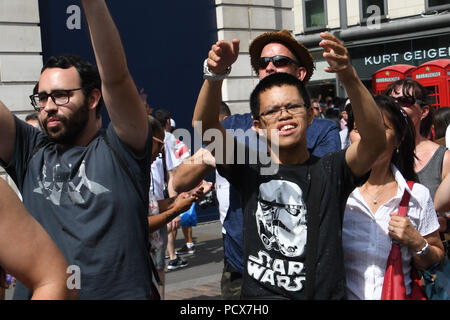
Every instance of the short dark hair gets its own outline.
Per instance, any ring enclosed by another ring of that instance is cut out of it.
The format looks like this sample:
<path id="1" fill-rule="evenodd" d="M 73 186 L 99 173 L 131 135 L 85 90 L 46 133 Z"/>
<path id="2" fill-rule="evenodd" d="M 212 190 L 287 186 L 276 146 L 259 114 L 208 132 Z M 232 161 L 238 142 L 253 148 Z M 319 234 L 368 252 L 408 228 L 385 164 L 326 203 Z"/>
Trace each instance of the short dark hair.
<path id="1" fill-rule="evenodd" d="M 55 68 L 68 69 L 73 67 L 77 70 L 81 80 L 81 84 L 82 90 L 85 96 L 89 97 L 93 90 L 98 89 L 101 93 L 101 79 L 97 67 L 80 57 L 75 55 L 65 54 L 63 55 L 50 57 L 42 68 L 41 73 L 50 68 Z M 97 116 L 101 111 L 103 104 L 103 98 L 101 97 L 96 109 Z M 35 87 L 37 92 L 38 87 Z"/>
<path id="2" fill-rule="evenodd" d="M 303 83 L 299 79 L 292 75 L 287 73 L 275 73 L 268 76 L 261 80 L 253 91 L 250 98 L 250 102 L 251 112 L 253 119 L 258 120 L 260 117 L 260 94 L 274 87 L 280 87 L 284 85 L 296 87 L 301 97 L 303 98 L 305 106 L 308 109 L 310 106 L 310 97 L 308 92 Z"/>
<path id="3" fill-rule="evenodd" d="M 25 119 L 25 121 L 34 120 L 38 120 L 38 114 L 37 112 L 33 112 L 33 113 L 28 114 Z"/>
<path id="4" fill-rule="evenodd" d="M 158 120 L 154 117 L 150 115 L 148 116 L 150 127 L 152 131 L 153 136 L 158 132 L 163 134 L 164 137 L 165 132 L 164 128 L 161 124 L 159 120 Z"/>
<path id="5" fill-rule="evenodd" d="M 435 139 L 439 139 L 445 136 L 447 128 L 450 124 L 450 107 L 444 106 L 442 107 L 441 107 L 435 112 L 434 121 Z"/>
<path id="6" fill-rule="evenodd" d="M 398 87 L 402 86 L 402 95 L 406 97 L 412 97 L 410 98 L 421 100 L 423 103 L 423 105 L 429 105 L 429 111 L 428 116 L 421 120 L 420 127 L 420 134 L 424 137 L 428 137 L 430 133 L 433 122 L 434 112 L 434 107 L 430 105 L 430 102 L 428 90 L 424 87 L 418 82 L 414 80 L 408 79 L 400 79 L 388 85 L 388 86 L 385 90 L 384 95 L 391 96 L 393 92 L 395 92 Z M 410 93 L 411 90 L 412 96 Z"/>
<path id="7" fill-rule="evenodd" d="M 163 127 L 164 129 L 168 120 L 171 118 L 170 113 L 170 112 L 164 109 L 159 109 L 155 111 L 154 112 L 153 116 L 160 122 Z"/>
<path id="8" fill-rule="evenodd" d="M 228 105 L 224 102 L 223 101 L 221 102 L 220 115 L 227 116 L 231 116 L 231 112 Z"/>

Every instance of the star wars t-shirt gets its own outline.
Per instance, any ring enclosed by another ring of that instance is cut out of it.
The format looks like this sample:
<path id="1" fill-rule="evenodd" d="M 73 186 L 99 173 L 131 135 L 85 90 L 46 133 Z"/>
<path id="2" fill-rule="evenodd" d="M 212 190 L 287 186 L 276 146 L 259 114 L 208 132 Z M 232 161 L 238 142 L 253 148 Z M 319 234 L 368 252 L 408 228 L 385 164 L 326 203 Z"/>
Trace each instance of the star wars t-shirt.
<path id="1" fill-rule="evenodd" d="M 243 233 L 244 237 L 244 266 L 242 292 L 242 299 L 271 298 L 305 299 L 305 284 L 307 273 L 305 266 L 307 241 L 308 195 L 313 178 L 320 186 L 320 194 L 312 195 L 311 200 L 319 202 L 320 222 L 315 279 L 315 299 L 345 299 L 345 277 L 341 239 L 343 214 L 347 198 L 354 188 L 364 182 L 368 175 L 359 179 L 353 175 L 345 160 L 345 151 L 331 153 L 320 159 L 313 157 L 301 165 L 280 165 L 277 173 L 269 175 L 261 175 L 261 164 L 249 164 L 218 166 L 219 173 L 227 178 L 240 192 L 244 211 Z M 315 170 L 318 176 L 311 177 L 312 166 L 319 166 L 319 170 Z"/>
<path id="2" fill-rule="evenodd" d="M 44 134 L 15 117 L 16 133 L 14 155 L 6 169 L 17 185 L 23 197 L 25 206 L 33 217 L 41 224 L 57 245 L 71 266 L 71 270 L 78 270 L 80 274 L 71 273 L 73 281 L 71 285 L 79 290 L 79 299 L 149 299 L 151 294 L 150 286 L 151 282 L 148 255 L 148 241 L 149 237 L 147 221 L 151 147 L 151 130 L 149 130 L 148 145 L 145 154 L 141 157 L 136 156 L 117 136 L 112 125 L 103 133 L 96 136 L 86 147 L 78 146 L 63 149 L 52 141 Z M 29 293 L 21 283 L 15 289 L 15 299 L 26 299 L 30 297 Z M 117 152 L 124 164 L 120 164 L 111 147 Z M 132 177 L 123 170 L 125 165 Z M 110 146 L 104 141 L 106 135 Z"/>

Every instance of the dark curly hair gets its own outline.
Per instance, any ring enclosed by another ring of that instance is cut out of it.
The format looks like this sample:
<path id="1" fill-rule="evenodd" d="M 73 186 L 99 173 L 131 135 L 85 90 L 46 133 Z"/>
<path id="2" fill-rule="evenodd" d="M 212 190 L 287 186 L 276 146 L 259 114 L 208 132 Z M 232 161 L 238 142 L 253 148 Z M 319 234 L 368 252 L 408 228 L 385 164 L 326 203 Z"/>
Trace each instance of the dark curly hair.
<path id="1" fill-rule="evenodd" d="M 45 70 L 51 68 L 55 68 L 68 69 L 73 67 L 77 70 L 81 80 L 82 91 L 86 97 L 89 97 L 93 90 L 98 89 L 101 93 L 101 79 L 97 67 L 80 57 L 75 55 L 65 54 L 63 55 L 50 57 L 42 68 L 41 73 Z M 96 115 L 100 114 L 103 103 L 103 99 L 101 98 L 96 109 Z M 36 86 L 34 91 L 38 91 Z"/>

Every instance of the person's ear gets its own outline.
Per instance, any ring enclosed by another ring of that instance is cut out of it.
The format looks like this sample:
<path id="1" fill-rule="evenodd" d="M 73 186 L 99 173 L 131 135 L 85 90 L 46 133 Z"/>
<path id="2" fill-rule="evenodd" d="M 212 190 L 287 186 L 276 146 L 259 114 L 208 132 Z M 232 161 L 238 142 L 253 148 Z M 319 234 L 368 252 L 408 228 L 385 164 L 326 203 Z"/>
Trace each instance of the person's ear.
<path id="1" fill-rule="evenodd" d="M 428 105 L 424 105 L 426 106 L 422 106 L 421 109 L 422 111 L 421 120 L 426 118 L 428 115 L 430 111 L 430 106 Z"/>
<path id="2" fill-rule="evenodd" d="M 98 105 L 102 95 L 100 90 L 98 89 L 93 89 L 90 94 L 88 99 L 89 109 L 91 110 L 96 109 Z"/>
<path id="3" fill-rule="evenodd" d="M 265 127 L 262 119 L 258 119 L 260 120 L 253 120 L 253 124 L 252 129 L 256 131 L 259 135 L 264 136 L 264 130 L 263 130 Z"/>
<path id="4" fill-rule="evenodd" d="M 305 67 L 298 67 L 297 72 L 297 78 L 301 81 L 303 81 L 306 76 L 307 72 Z"/>

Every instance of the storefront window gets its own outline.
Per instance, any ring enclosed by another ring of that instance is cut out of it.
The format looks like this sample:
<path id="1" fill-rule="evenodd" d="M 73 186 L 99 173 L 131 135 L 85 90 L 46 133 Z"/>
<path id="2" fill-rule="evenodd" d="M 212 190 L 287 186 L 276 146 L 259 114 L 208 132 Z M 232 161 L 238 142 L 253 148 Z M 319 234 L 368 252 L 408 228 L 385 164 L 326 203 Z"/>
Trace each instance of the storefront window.
<path id="1" fill-rule="evenodd" d="M 430 10 L 434 10 L 445 9 L 450 8 L 450 0 L 427 0 L 426 3 L 426 8 Z"/>
<path id="2" fill-rule="evenodd" d="M 379 18 L 384 18 L 387 14 L 387 7 L 386 0 L 361 0 L 360 4 L 361 12 L 361 21 L 365 21 L 369 18 L 372 17 L 379 16 Z"/>
<path id="3" fill-rule="evenodd" d="M 322 29 L 326 29 L 326 6 L 324 0 L 303 0 L 303 8 L 305 24 L 305 29 L 308 30 L 315 29 L 313 30 Z"/>

